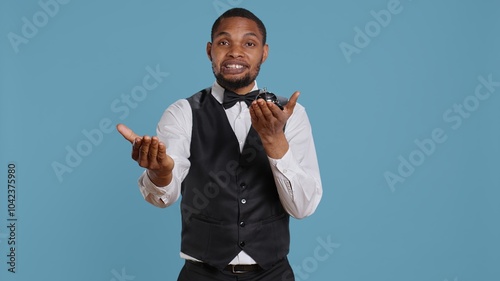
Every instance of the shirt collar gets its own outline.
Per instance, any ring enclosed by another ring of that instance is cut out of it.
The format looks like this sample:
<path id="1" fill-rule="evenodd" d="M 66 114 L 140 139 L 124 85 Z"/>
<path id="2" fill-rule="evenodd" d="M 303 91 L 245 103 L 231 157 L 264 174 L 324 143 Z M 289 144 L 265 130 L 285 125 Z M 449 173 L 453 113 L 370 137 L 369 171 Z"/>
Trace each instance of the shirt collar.
<path id="1" fill-rule="evenodd" d="M 218 81 L 215 81 L 212 86 L 211 94 L 212 92 L 212 94 L 218 102 L 222 104 L 224 96 L 224 93 L 225 89 L 216 82 Z M 251 91 L 257 90 L 258 88 L 257 82 L 256 80 L 254 86 Z"/>

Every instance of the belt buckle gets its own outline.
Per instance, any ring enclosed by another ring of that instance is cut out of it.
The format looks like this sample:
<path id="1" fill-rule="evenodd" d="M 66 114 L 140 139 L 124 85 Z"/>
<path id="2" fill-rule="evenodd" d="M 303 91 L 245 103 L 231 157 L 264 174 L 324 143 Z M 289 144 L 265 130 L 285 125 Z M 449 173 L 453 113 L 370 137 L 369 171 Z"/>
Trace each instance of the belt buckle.
<path id="1" fill-rule="evenodd" d="M 235 264 L 231 265 L 231 270 L 233 274 L 240 274 L 248 272 L 246 271 L 241 270 L 237 270 L 234 268 L 238 265 L 233 265 Z"/>

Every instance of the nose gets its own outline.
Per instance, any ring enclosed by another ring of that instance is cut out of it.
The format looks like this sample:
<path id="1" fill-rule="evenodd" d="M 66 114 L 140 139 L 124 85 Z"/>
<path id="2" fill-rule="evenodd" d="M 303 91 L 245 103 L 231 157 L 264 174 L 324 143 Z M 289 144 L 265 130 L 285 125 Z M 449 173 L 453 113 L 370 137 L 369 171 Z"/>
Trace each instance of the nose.
<path id="1" fill-rule="evenodd" d="M 241 46 L 240 46 L 236 44 L 235 45 L 231 45 L 231 47 L 228 53 L 228 56 L 233 57 L 231 58 L 243 57 L 243 52 Z"/>

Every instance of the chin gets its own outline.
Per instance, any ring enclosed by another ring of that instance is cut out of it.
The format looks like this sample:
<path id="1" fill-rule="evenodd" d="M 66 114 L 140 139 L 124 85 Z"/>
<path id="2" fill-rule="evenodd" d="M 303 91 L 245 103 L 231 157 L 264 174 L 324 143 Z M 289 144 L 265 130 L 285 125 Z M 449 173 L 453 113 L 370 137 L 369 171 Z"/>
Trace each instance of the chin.
<path id="1" fill-rule="evenodd" d="M 224 76 L 220 74 L 216 74 L 215 76 L 217 80 L 218 83 L 225 88 L 232 90 L 243 88 L 249 86 L 255 79 L 255 77 L 252 77 L 248 74 L 239 75 L 236 77 L 230 77 Z"/>

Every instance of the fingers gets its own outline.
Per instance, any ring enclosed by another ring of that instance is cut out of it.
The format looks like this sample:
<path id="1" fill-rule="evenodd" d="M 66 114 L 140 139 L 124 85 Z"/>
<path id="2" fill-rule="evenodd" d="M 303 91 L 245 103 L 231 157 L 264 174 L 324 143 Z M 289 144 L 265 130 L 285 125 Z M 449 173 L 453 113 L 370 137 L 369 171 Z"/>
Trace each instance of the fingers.
<path id="1" fill-rule="evenodd" d="M 136 134 L 129 128 L 123 124 L 118 124 L 116 127 L 119 133 L 132 144 L 132 159 L 136 161 L 141 167 L 151 170 L 162 170 L 166 169 L 171 171 L 173 167 L 173 161 L 166 153 L 166 148 L 165 144 L 159 141 L 158 136 L 151 137 L 146 135 L 142 137 Z"/>
<path id="2" fill-rule="evenodd" d="M 144 136 L 140 142 L 135 142 L 140 144 L 139 148 L 134 147 L 134 151 L 137 150 L 135 155 L 133 151 L 133 157 L 137 155 L 135 159 L 141 167 L 153 170 L 161 169 L 168 166 L 168 161 L 166 153 L 166 148 L 165 144 L 159 141 L 158 137 L 154 137 Z"/>
<path id="3" fill-rule="evenodd" d="M 142 139 L 142 143 L 139 149 L 139 157 L 137 160 L 137 161 L 141 167 L 147 168 L 149 165 L 149 160 L 151 157 L 149 156 L 151 141 L 151 137 L 147 136 L 144 136 Z"/>
<path id="4" fill-rule="evenodd" d="M 141 137 L 136 134 L 129 128 L 123 124 L 118 124 L 116 127 L 118 132 L 126 139 L 130 142 L 133 143 L 136 138 Z"/>
<path id="5" fill-rule="evenodd" d="M 159 141 L 156 136 L 151 138 L 151 143 L 149 149 L 148 156 L 147 158 L 149 163 L 157 164 L 159 162 L 157 161 L 159 146 Z"/>
<path id="6" fill-rule="evenodd" d="M 142 138 L 138 137 L 133 141 L 132 148 L 132 159 L 136 161 L 138 160 L 140 154 L 140 150 L 142 143 Z"/>
<path id="7" fill-rule="evenodd" d="M 166 165 L 165 162 L 166 158 L 166 146 L 161 142 L 159 142 L 158 147 L 157 160 L 160 164 L 161 165 Z"/>
<path id="8" fill-rule="evenodd" d="M 294 92 L 290 98 L 288 103 L 285 105 L 284 110 L 285 110 L 291 114 L 292 111 L 293 113 L 293 110 L 297 103 L 298 98 L 301 92 L 297 91 L 295 92 Z"/>
<path id="9" fill-rule="evenodd" d="M 253 102 L 250 109 L 251 116 L 254 115 L 254 119 L 257 120 L 271 120 L 274 118 L 276 118 L 282 114 L 280 109 L 275 105 L 271 102 L 267 102 L 262 99 L 260 99 Z"/>
<path id="10" fill-rule="evenodd" d="M 276 118 L 282 120 L 283 118 L 288 118 L 292 113 L 297 103 L 298 98 L 301 92 L 297 91 L 292 94 L 287 104 L 284 106 L 283 111 L 277 106 L 271 102 L 266 102 L 261 99 L 257 100 L 252 103 L 250 112 L 253 118 L 257 120 L 261 119 L 270 120 L 273 118 Z M 284 112 L 286 113 L 286 117 L 283 113 Z"/>

